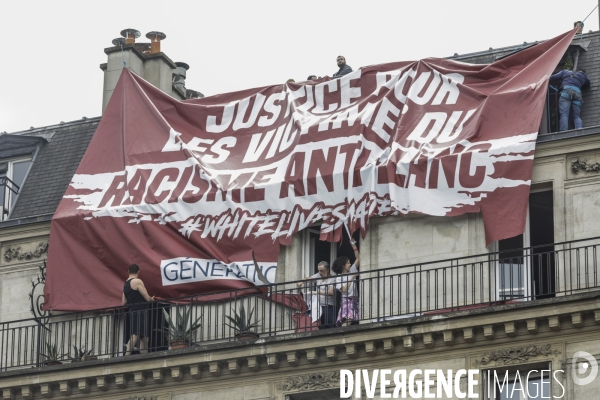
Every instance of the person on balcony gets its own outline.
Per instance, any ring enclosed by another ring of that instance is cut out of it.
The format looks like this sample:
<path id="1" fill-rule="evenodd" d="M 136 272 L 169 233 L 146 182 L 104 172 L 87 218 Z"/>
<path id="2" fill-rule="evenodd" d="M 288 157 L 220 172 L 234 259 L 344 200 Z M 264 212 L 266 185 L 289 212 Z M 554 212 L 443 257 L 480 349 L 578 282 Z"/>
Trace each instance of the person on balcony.
<path id="1" fill-rule="evenodd" d="M 590 82 L 584 70 L 578 70 L 577 72 L 570 70 L 563 70 L 550 77 L 550 81 L 561 79 L 560 87 L 559 106 L 559 130 L 564 131 L 568 130 L 569 118 L 571 116 L 574 122 L 575 129 L 581 129 L 583 125 L 580 115 L 583 102 L 581 89 L 591 86 Z"/>
<path id="2" fill-rule="evenodd" d="M 318 272 L 311 276 L 305 277 L 305 279 L 319 279 L 316 283 L 316 293 L 318 296 L 318 304 L 312 304 L 313 310 L 321 306 L 320 324 L 318 329 L 327 329 L 335 327 L 336 319 L 336 306 L 335 295 L 336 278 L 331 275 L 329 263 L 325 261 L 320 261 L 317 267 Z M 297 287 L 301 287 L 305 282 L 296 283 Z"/>
<path id="3" fill-rule="evenodd" d="M 350 66 L 346 64 L 346 58 L 342 56 L 338 56 L 337 59 L 337 64 L 339 68 L 339 70 L 335 73 L 333 75 L 334 78 L 338 78 L 342 76 L 346 75 L 352 72 L 353 71 L 351 67 Z"/>
<path id="4" fill-rule="evenodd" d="M 345 256 L 337 258 L 334 262 L 332 268 L 334 272 L 338 275 L 336 281 L 336 288 L 340 291 L 342 296 L 341 301 L 341 306 L 338 314 L 337 321 L 337 326 L 347 326 L 359 321 L 360 317 L 359 306 L 358 289 L 356 283 L 356 279 L 358 276 L 360 257 L 355 241 L 351 239 L 351 244 L 356 258 L 353 265 L 350 263 L 350 259 Z"/>
<path id="5" fill-rule="evenodd" d="M 327 329 L 335 327 L 336 321 L 336 309 L 335 294 L 336 278 L 331 275 L 329 263 L 325 261 L 323 261 L 318 264 L 318 272 L 316 278 L 322 278 L 317 281 L 317 286 L 316 291 L 319 296 L 318 299 L 321 310 L 320 322 L 319 329 Z"/>
<path id="6" fill-rule="evenodd" d="M 130 355 L 132 350 L 135 346 L 139 337 L 140 340 L 140 353 L 148 353 L 148 338 L 149 340 L 147 321 L 147 315 L 149 307 L 148 303 L 154 301 L 154 296 L 150 297 L 145 287 L 143 282 L 139 277 L 140 268 L 137 264 L 131 264 L 128 269 L 129 276 L 124 285 L 122 300 L 123 305 L 129 304 L 130 320 L 130 333 L 131 337 L 127 344 L 125 355 Z"/>

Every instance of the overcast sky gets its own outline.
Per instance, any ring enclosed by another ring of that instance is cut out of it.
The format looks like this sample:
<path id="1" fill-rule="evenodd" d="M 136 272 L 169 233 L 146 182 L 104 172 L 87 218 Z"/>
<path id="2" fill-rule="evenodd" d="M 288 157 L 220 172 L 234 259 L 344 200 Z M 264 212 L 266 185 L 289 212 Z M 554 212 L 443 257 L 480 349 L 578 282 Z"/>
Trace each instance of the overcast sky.
<path id="1" fill-rule="evenodd" d="M 415 60 L 427 57 L 444 57 L 546 39 L 570 30 L 574 21 L 584 19 L 597 4 L 597 0 L 518 0 L 488 1 L 484 0 L 354 1 L 347 0 L 261 1 L 122 1 L 50 1 L 0 0 L 0 29 L 2 33 L 0 67 L 0 132 L 11 132 L 101 115 L 103 73 L 98 66 L 107 60 L 103 51 L 124 28 L 133 28 L 141 31 L 143 42 L 148 31 L 163 31 L 167 36 L 161 50 L 174 61 L 183 61 L 190 65 L 186 86 L 209 95 L 284 82 L 290 78 L 303 81 L 309 74 L 330 75 L 337 71 L 336 56 L 342 54 L 352 68 L 392 61 Z M 584 32 L 599 30 L 598 9 L 585 22 Z"/>

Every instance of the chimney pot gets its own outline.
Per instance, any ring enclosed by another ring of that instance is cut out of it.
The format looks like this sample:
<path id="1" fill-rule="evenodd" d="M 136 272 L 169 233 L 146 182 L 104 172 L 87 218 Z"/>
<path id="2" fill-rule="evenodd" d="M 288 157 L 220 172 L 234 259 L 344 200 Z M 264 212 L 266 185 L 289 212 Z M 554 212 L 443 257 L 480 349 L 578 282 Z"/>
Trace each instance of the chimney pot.
<path id="1" fill-rule="evenodd" d="M 129 29 L 125 29 L 120 32 L 121 36 L 125 38 L 125 44 L 133 44 L 135 43 L 135 39 L 140 37 L 141 33 L 137 30 L 136 29 L 128 28 Z"/>
<path id="2" fill-rule="evenodd" d="M 186 72 L 189 68 L 189 64 L 182 62 L 175 62 L 176 67 L 173 71 L 173 86 L 175 90 L 183 97 L 183 99 L 187 98 L 187 91 L 185 87 Z"/>
<path id="3" fill-rule="evenodd" d="M 125 39 L 121 37 L 122 38 L 116 38 L 112 40 L 112 44 L 115 46 L 117 46 L 122 45 L 126 43 L 126 41 Z"/>
<path id="4" fill-rule="evenodd" d="M 188 64 L 184 62 L 175 62 L 175 65 L 178 67 L 184 68 L 186 71 L 190 68 Z"/>
<path id="5" fill-rule="evenodd" d="M 151 52 L 152 54 L 161 52 L 160 51 L 160 41 L 165 39 L 167 37 L 164 33 L 156 31 L 152 31 L 148 33 L 147 32 L 146 37 L 151 40 Z"/>
<path id="6" fill-rule="evenodd" d="M 176 68 L 175 68 L 173 73 L 178 76 L 181 76 L 185 81 L 186 76 L 186 72 L 189 68 L 189 66 L 187 63 L 181 62 L 175 62 Z"/>

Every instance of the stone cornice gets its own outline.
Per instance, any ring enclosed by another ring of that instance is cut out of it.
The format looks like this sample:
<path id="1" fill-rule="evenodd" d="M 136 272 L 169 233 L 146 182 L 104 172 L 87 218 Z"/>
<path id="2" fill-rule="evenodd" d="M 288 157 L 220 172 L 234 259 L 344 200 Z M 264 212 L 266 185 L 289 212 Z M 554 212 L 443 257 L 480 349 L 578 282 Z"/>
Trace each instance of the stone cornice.
<path id="1" fill-rule="evenodd" d="M 351 327 L 335 330 L 260 339 L 253 343 L 228 342 L 144 355 L 107 359 L 48 367 L 0 373 L 0 388 L 3 398 L 20 397 L 26 398 L 53 397 L 106 393 L 115 398 L 125 398 L 138 393 L 141 386 L 164 390 L 172 386 L 201 379 L 206 383 L 212 382 L 220 384 L 227 378 L 260 379 L 265 377 L 278 383 L 280 391 L 295 391 L 312 384 L 325 387 L 332 378 L 309 372 L 317 365 L 333 372 L 350 366 L 380 363 L 389 358 L 396 360 L 406 357 L 433 357 L 440 352 L 457 350 L 462 353 L 496 344 L 506 350 L 486 352 L 477 359 L 482 368 L 495 360 L 515 362 L 524 357 L 537 358 L 555 350 L 538 345 L 537 340 L 556 340 L 561 335 L 567 337 L 575 332 L 595 334 L 600 327 L 600 304 L 598 292 L 580 295 L 464 311 Z M 297 380 L 272 379 L 275 373 L 291 372 L 293 367 Z M 522 343 L 534 339 L 536 343 L 528 347 Z"/>
<path id="2" fill-rule="evenodd" d="M 600 149 L 600 127 L 593 127 L 591 134 L 586 136 L 577 136 L 566 138 L 562 140 L 548 141 L 539 141 L 542 136 L 546 137 L 548 135 L 542 135 L 538 136 L 538 141 L 536 145 L 536 150 L 534 160 L 534 164 L 541 159 L 547 157 L 557 156 Z"/>
<path id="3" fill-rule="evenodd" d="M 44 215 L 33 216 L 25 218 L 17 219 L 12 219 L 0 222 L 0 229 L 3 235 L 5 234 L 5 231 L 9 233 L 14 231 L 15 232 L 25 229 L 29 228 L 30 229 L 32 225 L 36 225 L 38 224 L 44 226 L 45 224 L 49 228 L 50 223 L 53 216 L 53 214 L 42 214 Z"/>

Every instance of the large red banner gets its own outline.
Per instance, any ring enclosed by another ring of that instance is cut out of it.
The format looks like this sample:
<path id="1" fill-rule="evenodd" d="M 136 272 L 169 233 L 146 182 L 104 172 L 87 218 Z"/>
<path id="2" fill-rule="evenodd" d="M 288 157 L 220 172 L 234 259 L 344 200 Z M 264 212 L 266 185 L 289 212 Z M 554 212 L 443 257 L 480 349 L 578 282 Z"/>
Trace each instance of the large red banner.
<path id="1" fill-rule="evenodd" d="M 289 244 L 293 234 L 321 220 L 321 240 L 339 241 L 343 227 L 366 230 L 371 217 L 420 213 L 442 217 L 482 211 L 487 243 L 523 233 L 534 153 L 549 77 L 575 35 L 572 31 L 488 65 L 473 65 L 444 59 L 398 62 L 366 67 L 338 79 L 276 85 L 185 101 L 174 100 L 125 68 L 91 143 L 52 221 L 45 293 L 47 310 L 85 310 L 119 305 L 128 264 L 137 263 L 150 294 L 167 298 L 262 285 L 251 258 L 253 250 L 265 280 L 274 283 L 280 244 Z"/>

